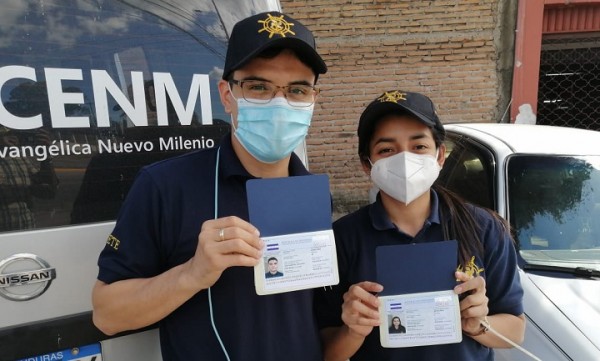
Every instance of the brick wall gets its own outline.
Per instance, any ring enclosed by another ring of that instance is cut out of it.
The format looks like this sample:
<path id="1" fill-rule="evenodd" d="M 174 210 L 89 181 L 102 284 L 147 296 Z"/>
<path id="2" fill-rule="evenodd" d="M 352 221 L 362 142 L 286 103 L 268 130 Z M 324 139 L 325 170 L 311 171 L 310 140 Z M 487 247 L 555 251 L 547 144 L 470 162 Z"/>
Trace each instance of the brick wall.
<path id="1" fill-rule="evenodd" d="M 498 14 L 504 2 L 496 0 L 455 0 L 425 1 L 371 0 L 317 0 L 299 1 L 281 0 L 282 10 L 307 25 L 316 35 L 318 49 L 328 65 L 330 71 L 318 80 L 322 92 L 307 140 L 310 170 L 316 173 L 327 173 L 330 177 L 332 191 L 337 212 L 344 213 L 366 203 L 369 183 L 358 162 L 356 128 L 360 113 L 369 102 L 386 90 L 399 89 L 422 92 L 431 97 L 443 122 L 496 122 L 501 116 L 498 102 L 502 78 L 498 69 L 499 47 Z"/>

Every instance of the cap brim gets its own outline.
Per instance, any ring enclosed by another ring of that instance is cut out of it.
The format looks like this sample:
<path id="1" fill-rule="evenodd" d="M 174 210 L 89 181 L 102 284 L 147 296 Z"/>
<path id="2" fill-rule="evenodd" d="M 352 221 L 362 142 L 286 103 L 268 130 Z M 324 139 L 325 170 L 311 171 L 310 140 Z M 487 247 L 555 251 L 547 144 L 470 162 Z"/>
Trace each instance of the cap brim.
<path id="1" fill-rule="evenodd" d="M 301 59 L 311 67 L 316 74 L 325 74 L 327 71 L 327 67 L 325 63 L 318 53 L 312 47 L 302 40 L 295 38 L 280 38 L 268 42 L 259 47 L 255 48 L 252 52 L 249 53 L 239 61 L 231 66 L 231 70 L 227 74 L 223 74 L 224 79 L 228 77 L 230 73 L 244 66 L 262 52 L 273 47 L 279 47 L 288 48 L 294 50 Z"/>

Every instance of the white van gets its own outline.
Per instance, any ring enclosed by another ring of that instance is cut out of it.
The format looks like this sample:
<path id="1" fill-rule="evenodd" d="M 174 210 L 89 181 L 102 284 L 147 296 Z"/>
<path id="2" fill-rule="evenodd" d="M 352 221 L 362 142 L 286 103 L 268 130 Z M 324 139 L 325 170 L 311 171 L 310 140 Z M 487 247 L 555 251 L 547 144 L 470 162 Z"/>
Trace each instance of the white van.
<path id="1" fill-rule="evenodd" d="M 227 116 L 220 103 L 216 85 L 221 76 L 229 31 L 238 20 L 259 12 L 280 9 L 277 0 L 152 0 L 8 0 L 3 2 L 0 19 L 0 360 L 13 361 L 79 360 L 110 361 L 161 360 L 157 331 L 153 327 L 110 338 L 93 327 L 91 312 L 91 290 L 97 275 L 97 257 L 114 225 L 113 221 L 138 169 L 143 165 L 188 151 L 214 146 L 229 129 Z"/>

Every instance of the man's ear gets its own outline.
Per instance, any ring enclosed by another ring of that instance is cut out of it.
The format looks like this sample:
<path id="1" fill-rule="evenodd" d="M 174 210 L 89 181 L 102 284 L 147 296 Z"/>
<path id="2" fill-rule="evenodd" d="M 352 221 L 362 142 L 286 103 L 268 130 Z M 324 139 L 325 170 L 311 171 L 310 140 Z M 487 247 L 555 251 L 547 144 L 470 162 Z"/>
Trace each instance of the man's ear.
<path id="1" fill-rule="evenodd" d="M 218 88 L 221 102 L 224 106 L 225 112 L 231 114 L 233 110 L 233 98 L 231 95 L 231 90 L 229 85 L 227 81 L 225 80 L 220 80 L 218 84 Z"/>
<path id="2" fill-rule="evenodd" d="M 446 157 L 445 159 L 446 148 L 444 143 L 441 143 L 438 149 L 438 155 L 437 160 L 440 167 L 443 167 Z"/>

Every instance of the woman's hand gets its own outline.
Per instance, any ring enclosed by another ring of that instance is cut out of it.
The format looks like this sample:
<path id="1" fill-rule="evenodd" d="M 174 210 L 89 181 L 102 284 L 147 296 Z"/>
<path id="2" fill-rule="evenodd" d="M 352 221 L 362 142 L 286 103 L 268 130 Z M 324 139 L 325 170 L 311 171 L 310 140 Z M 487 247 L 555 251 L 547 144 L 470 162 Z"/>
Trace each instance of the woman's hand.
<path id="1" fill-rule="evenodd" d="M 484 327 L 480 324 L 480 320 L 487 316 L 489 311 L 488 306 L 489 301 L 486 295 L 486 288 L 485 279 L 479 276 L 475 277 L 470 276 L 463 272 L 456 272 L 455 275 L 457 280 L 464 282 L 455 287 L 454 291 L 459 295 L 465 296 L 460 302 L 460 307 L 462 330 L 468 334 L 477 334 Z"/>
<path id="2" fill-rule="evenodd" d="M 379 326 L 380 322 L 378 309 L 379 305 L 379 299 L 372 293 L 377 293 L 383 291 L 383 286 L 373 282 L 365 281 L 352 285 L 349 289 L 343 296 L 344 300 L 342 307 L 342 319 L 349 329 L 351 333 L 365 338 L 371 332 L 374 326 Z"/>

